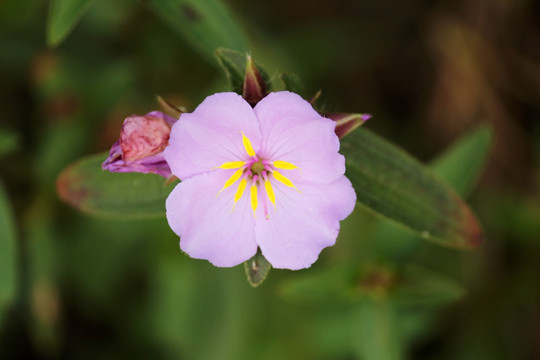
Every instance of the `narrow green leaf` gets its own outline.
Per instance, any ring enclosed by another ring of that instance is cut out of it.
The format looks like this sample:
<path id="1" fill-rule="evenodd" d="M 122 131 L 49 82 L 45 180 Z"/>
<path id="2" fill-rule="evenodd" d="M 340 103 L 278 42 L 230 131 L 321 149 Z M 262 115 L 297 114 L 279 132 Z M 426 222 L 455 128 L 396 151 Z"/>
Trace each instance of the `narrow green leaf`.
<path id="1" fill-rule="evenodd" d="M 260 250 L 258 250 L 257 254 L 253 257 L 244 263 L 245 270 L 248 282 L 251 286 L 256 287 L 260 285 L 266 278 L 268 274 L 272 267 L 268 261 L 262 254 Z"/>
<path id="2" fill-rule="evenodd" d="M 489 126 L 484 125 L 460 138 L 434 160 L 430 166 L 436 173 L 453 186 L 456 191 L 462 196 L 466 196 L 470 194 L 474 187 L 483 169 L 493 142 L 492 130 Z M 402 259 L 408 258 L 408 254 L 416 248 L 418 244 L 413 234 L 404 231 L 403 228 L 387 222 L 382 221 L 374 236 L 373 241 L 380 253 Z"/>
<path id="3" fill-rule="evenodd" d="M 15 221 L 7 194 L 2 183 L 0 181 L 0 320 L 4 308 L 12 302 L 16 293 L 16 232 Z"/>
<path id="4" fill-rule="evenodd" d="M 461 249 L 475 248 L 482 243 L 482 230 L 475 216 L 465 202 L 445 183 L 429 170 L 405 152 L 366 129 L 359 129 L 351 134 L 342 141 L 341 151 L 347 158 L 347 175 L 356 191 L 358 202 L 368 209 L 397 223 L 429 240 L 448 246 Z"/>
<path id="5" fill-rule="evenodd" d="M 57 190 L 60 197 L 66 202 L 84 212 L 98 216 L 126 219 L 134 219 L 165 216 L 165 201 L 175 185 L 166 184 L 166 180 L 161 176 L 153 174 L 127 173 L 111 173 L 101 169 L 101 164 L 106 158 L 106 153 L 83 158 L 72 164 L 61 173 L 57 180 Z"/>
<path id="6" fill-rule="evenodd" d="M 437 174 L 443 178 L 460 194 L 466 197 L 471 193 L 486 163 L 493 141 L 493 131 L 491 127 L 487 125 L 483 125 L 474 131 L 464 136 L 457 141 L 441 155 L 433 161 L 431 167 Z"/>
<path id="7" fill-rule="evenodd" d="M 466 293 L 466 289 L 455 280 L 443 274 L 441 274 L 417 265 L 409 265 L 404 270 L 399 284 L 396 288 L 393 297 L 399 305 L 404 306 L 424 308 L 431 307 L 438 307 L 450 304 L 462 298 Z"/>
<path id="8" fill-rule="evenodd" d="M 94 0 L 51 0 L 49 10 L 47 25 L 47 42 L 49 46 L 55 46 L 59 44 L 64 40 L 84 14 L 87 11 Z"/>
<path id="9" fill-rule="evenodd" d="M 352 324 L 351 328 L 352 342 L 353 349 L 359 357 L 364 360 L 398 360 L 404 358 L 404 351 L 402 342 L 400 337 L 399 324 L 396 311 L 389 299 L 366 299 L 359 304 L 351 319 Z"/>
<path id="10" fill-rule="evenodd" d="M 210 58 L 216 49 L 220 47 L 225 47 L 240 51 L 245 51 L 249 48 L 247 36 L 242 30 L 242 28 L 236 21 L 224 3 L 219 0 L 146 0 L 145 3 L 166 23 L 195 48 L 205 55 Z"/>
<path id="11" fill-rule="evenodd" d="M 16 134 L 7 131 L 2 129 L 0 129 L 0 156 L 6 155 L 7 154 L 16 149 L 17 145 L 17 139 L 18 141 Z"/>

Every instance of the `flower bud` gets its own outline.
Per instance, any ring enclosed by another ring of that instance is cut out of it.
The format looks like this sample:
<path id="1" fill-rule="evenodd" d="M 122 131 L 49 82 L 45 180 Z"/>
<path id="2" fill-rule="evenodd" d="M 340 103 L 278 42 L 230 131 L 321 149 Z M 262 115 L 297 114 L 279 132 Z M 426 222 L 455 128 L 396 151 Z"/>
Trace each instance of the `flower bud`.
<path id="1" fill-rule="evenodd" d="M 125 119 L 120 135 L 120 139 L 112 146 L 109 156 L 106 161 L 102 164 L 102 168 L 114 172 L 128 172 L 155 173 L 168 178 L 171 174 L 170 169 L 163 156 L 163 151 L 168 144 L 172 124 L 177 120 L 159 111 L 153 111 L 143 116 L 133 115 Z"/>
<path id="2" fill-rule="evenodd" d="M 267 85 L 263 77 L 252 58 L 250 55 L 247 55 L 246 62 L 246 68 L 245 77 L 243 85 L 243 97 L 252 107 L 256 105 L 259 101 L 267 95 Z"/>

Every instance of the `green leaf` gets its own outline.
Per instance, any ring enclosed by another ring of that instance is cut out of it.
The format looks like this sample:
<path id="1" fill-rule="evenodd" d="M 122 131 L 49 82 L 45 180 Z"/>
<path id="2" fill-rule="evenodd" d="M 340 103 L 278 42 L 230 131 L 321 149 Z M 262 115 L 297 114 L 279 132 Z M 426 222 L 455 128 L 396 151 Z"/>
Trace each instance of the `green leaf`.
<path id="1" fill-rule="evenodd" d="M 351 318 L 352 325 L 351 330 L 353 349 L 359 357 L 364 360 L 398 360 L 404 358 L 404 350 L 400 336 L 399 325 L 395 309 L 389 299 L 366 299 L 360 303 Z"/>
<path id="2" fill-rule="evenodd" d="M 16 134 L 7 131 L 2 129 L 0 129 L 0 156 L 6 155 L 7 154 L 16 149 L 18 140 Z"/>
<path id="3" fill-rule="evenodd" d="M 425 239 L 444 245 L 460 249 L 468 249 L 478 247 L 482 241 L 482 230 L 475 216 L 467 205 L 456 192 L 429 170 L 405 152 L 366 129 L 359 129 L 351 134 L 342 141 L 341 151 L 347 159 L 347 175 L 356 191 L 358 202 L 368 209 L 391 220 L 420 235 Z"/>
<path id="4" fill-rule="evenodd" d="M 146 0 L 145 3 L 166 23 L 195 48 L 199 50 L 202 54 L 210 58 L 216 49 L 220 47 L 225 47 L 240 51 L 245 51 L 249 48 L 247 36 L 242 29 L 223 2 L 219 0 Z"/>
<path id="5" fill-rule="evenodd" d="M 344 264 L 320 270 L 311 270 L 308 272 L 297 274 L 289 278 L 281 284 L 279 291 L 281 296 L 288 301 L 300 303 L 327 306 L 340 306 L 353 303 L 362 297 L 356 286 L 358 282 L 359 274 L 358 267 L 348 264 Z"/>
<path id="6" fill-rule="evenodd" d="M 471 193 L 486 163 L 493 141 L 493 131 L 491 127 L 487 125 L 483 125 L 474 131 L 464 136 L 457 141 L 447 150 L 433 161 L 431 167 L 437 174 L 443 178 L 460 194 L 466 197 Z"/>
<path id="7" fill-rule="evenodd" d="M 268 261 L 262 254 L 260 250 L 258 250 L 257 254 L 250 259 L 244 263 L 245 271 L 248 281 L 251 286 L 256 287 L 260 285 L 266 278 L 268 274 L 272 267 Z"/>
<path id="8" fill-rule="evenodd" d="M 246 65 L 247 58 L 245 54 L 240 52 L 225 48 L 220 48 L 215 51 L 215 55 L 226 74 L 231 90 L 239 94 L 243 94 L 243 88 Z"/>
<path id="9" fill-rule="evenodd" d="M 14 218 L 7 194 L 2 183 L 0 181 L 0 319 L 1 319 L 4 308 L 12 302 L 16 293 L 16 238 L 15 222 Z"/>
<path id="10" fill-rule="evenodd" d="M 365 298 L 384 298 L 394 288 L 396 275 L 394 270 L 386 265 L 367 263 L 359 267 L 355 262 L 342 264 L 320 271 L 312 271 L 300 274 L 285 281 L 280 288 L 280 294 L 287 300 L 309 304 L 339 306 L 356 303 Z"/>
<path id="11" fill-rule="evenodd" d="M 280 77 L 284 84 L 286 90 L 296 93 L 303 97 L 305 96 L 305 89 L 300 79 L 296 74 L 292 73 L 281 73 Z"/>
<path id="12" fill-rule="evenodd" d="M 163 177 L 153 174 L 127 173 L 112 173 L 101 169 L 101 164 L 106 158 L 106 153 L 83 158 L 72 164 L 61 173 L 57 180 L 57 190 L 60 197 L 66 202 L 86 213 L 104 217 L 126 219 L 134 219 L 165 216 L 165 200 L 174 187 L 172 184 L 167 184 Z"/>
<path id="13" fill-rule="evenodd" d="M 409 265 L 404 269 L 400 283 L 395 289 L 393 297 L 400 306 L 417 307 L 424 309 L 428 307 L 438 307 L 450 304 L 464 297 L 466 293 L 466 289 L 455 280 L 447 276 L 417 265 Z"/>
<path id="14" fill-rule="evenodd" d="M 483 169 L 493 142 L 492 130 L 488 125 L 484 125 L 460 138 L 455 142 L 444 152 L 437 157 L 430 165 L 433 170 L 457 190 L 460 195 L 465 196 L 471 193 Z M 415 250 L 418 244 L 414 235 L 409 232 L 405 232 L 403 228 L 388 222 L 381 222 L 374 236 L 373 242 L 376 246 L 379 252 L 384 254 L 384 256 L 390 256 L 401 259 L 407 259 L 411 251 Z"/>
<path id="15" fill-rule="evenodd" d="M 84 14 L 90 7 L 94 0 L 51 0 L 49 10 L 47 25 L 47 42 L 49 46 L 55 46 L 59 44 L 64 40 Z"/>

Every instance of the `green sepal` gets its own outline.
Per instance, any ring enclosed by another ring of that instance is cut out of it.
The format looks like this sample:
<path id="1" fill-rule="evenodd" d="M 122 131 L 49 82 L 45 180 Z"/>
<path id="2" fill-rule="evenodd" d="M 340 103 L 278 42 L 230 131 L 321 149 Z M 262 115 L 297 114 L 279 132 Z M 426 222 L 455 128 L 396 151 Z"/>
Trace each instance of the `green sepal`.
<path id="1" fill-rule="evenodd" d="M 220 48 L 216 50 L 215 54 L 218 61 L 225 73 L 229 82 L 230 89 L 240 95 L 244 95 L 244 87 L 246 72 L 249 64 L 248 60 L 251 59 L 251 56 L 234 50 L 224 48 Z M 253 63 L 260 76 L 260 81 L 263 82 L 265 89 L 265 93 L 271 91 L 272 87 L 269 77 L 264 69 L 253 61 Z"/>
<path id="2" fill-rule="evenodd" d="M 179 117 L 183 112 L 182 110 L 168 101 L 164 99 L 160 96 L 156 94 L 156 99 L 158 103 L 162 109 L 164 113 L 176 119 L 180 118 Z"/>
<path id="3" fill-rule="evenodd" d="M 262 283 L 266 278 L 269 272 L 272 267 L 268 260 L 264 257 L 259 248 L 256 255 L 244 263 L 245 272 L 249 283 L 251 286 L 256 287 L 262 284 Z"/>
<path id="4" fill-rule="evenodd" d="M 267 95 L 267 84 L 258 68 L 250 55 L 247 55 L 246 61 L 245 76 L 243 86 L 243 91 L 242 95 L 245 100 L 253 107 L 263 98 Z"/>
<path id="5" fill-rule="evenodd" d="M 292 73 L 282 73 L 281 75 L 280 73 L 280 78 L 284 84 L 285 90 L 295 93 L 303 97 L 305 96 L 305 89 L 303 84 L 301 80 L 296 74 Z"/>

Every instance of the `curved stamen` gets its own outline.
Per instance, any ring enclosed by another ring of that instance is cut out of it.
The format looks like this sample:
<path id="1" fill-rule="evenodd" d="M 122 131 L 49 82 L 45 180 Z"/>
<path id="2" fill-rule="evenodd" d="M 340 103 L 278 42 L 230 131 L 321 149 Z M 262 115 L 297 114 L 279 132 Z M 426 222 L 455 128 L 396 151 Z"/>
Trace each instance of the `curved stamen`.
<path id="1" fill-rule="evenodd" d="M 292 163 L 280 160 L 277 160 L 273 162 L 272 165 L 276 168 L 287 170 L 299 169 L 298 167 L 293 164 Z"/>
<path id="2" fill-rule="evenodd" d="M 244 169 L 240 168 L 226 181 L 223 187 L 218 193 L 216 196 L 216 197 L 224 190 L 233 184 L 242 176 L 243 170 Z"/>
<path id="3" fill-rule="evenodd" d="M 226 162 L 221 165 L 217 167 L 211 168 L 214 169 L 218 169 L 216 168 L 225 169 L 237 169 L 244 166 L 247 163 L 244 161 L 233 161 L 231 162 Z"/>
<path id="4" fill-rule="evenodd" d="M 242 140 L 244 148 L 249 156 L 252 157 L 256 155 L 253 149 L 251 142 L 242 131 Z"/>
<path id="5" fill-rule="evenodd" d="M 236 192 L 234 198 L 234 203 L 231 212 L 234 211 L 236 204 L 241 198 L 242 197 L 245 190 L 247 184 L 247 180 L 245 178 L 241 180 L 239 184 Z"/>
<path id="6" fill-rule="evenodd" d="M 258 204 L 258 186 L 264 184 L 264 188 L 266 195 L 262 197 L 265 219 L 269 220 L 268 205 L 268 199 L 272 204 L 276 212 L 276 198 L 273 186 L 270 180 L 270 175 L 273 175 L 274 179 L 286 186 L 294 189 L 300 192 L 289 178 L 276 169 L 287 170 L 301 169 L 295 165 L 289 162 L 281 160 L 274 161 L 258 158 L 248 137 L 241 131 L 243 147 L 250 158 L 244 161 L 237 161 L 225 162 L 220 166 L 212 169 L 237 169 L 234 173 L 225 183 L 223 187 L 218 193 L 216 197 L 225 189 L 229 187 L 241 179 L 238 185 L 234 198 L 233 211 L 237 203 L 242 197 L 247 187 L 249 180 L 250 186 L 250 197 L 251 207 L 255 217 Z"/>
<path id="7" fill-rule="evenodd" d="M 275 197 L 275 196 L 272 185 L 268 179 L 266 179 L 264 183 L 265 189 L 266 192 L 269 199 L 273 205 L 275 210 L 276 210 Z"/>
<path id="8" fill-rule="evenodd" d="M 250 190 L 251 200 L 251 204 L 254 217 L 258 204 L 258 190 L 257 185 L 253 182 Z"/>
<path id="9" fill-rule="evenodd" d="M 289 178 L 286 177 L 276 170 L 275 169 L 272 173 L 275 179 L 285 185 L 285 186 L 293 188 L 299 191 Z"/>

